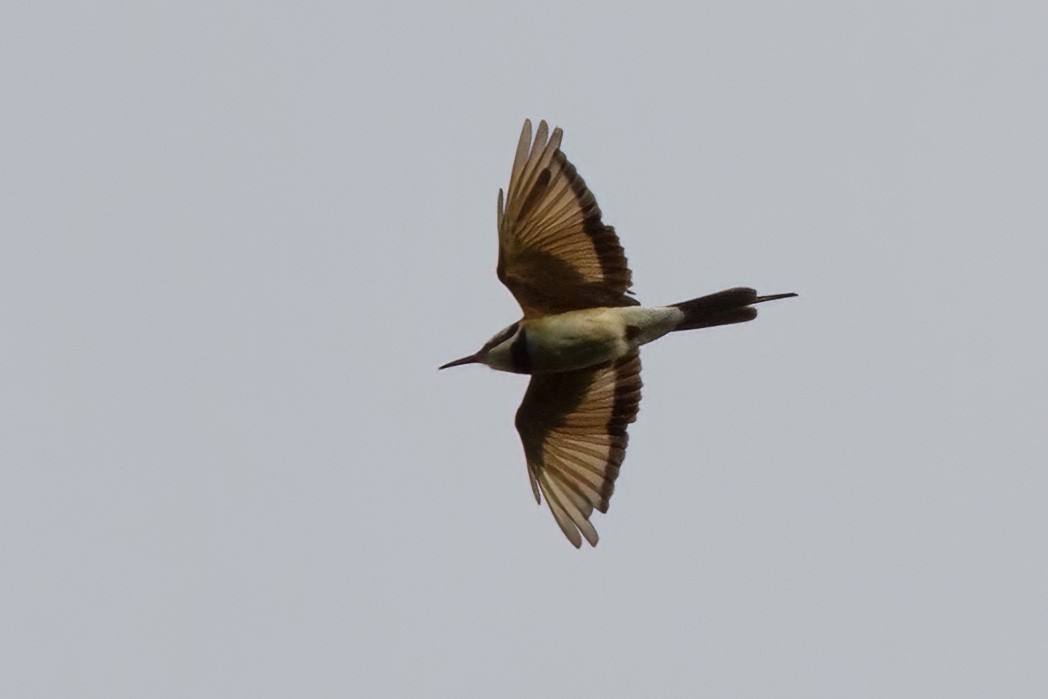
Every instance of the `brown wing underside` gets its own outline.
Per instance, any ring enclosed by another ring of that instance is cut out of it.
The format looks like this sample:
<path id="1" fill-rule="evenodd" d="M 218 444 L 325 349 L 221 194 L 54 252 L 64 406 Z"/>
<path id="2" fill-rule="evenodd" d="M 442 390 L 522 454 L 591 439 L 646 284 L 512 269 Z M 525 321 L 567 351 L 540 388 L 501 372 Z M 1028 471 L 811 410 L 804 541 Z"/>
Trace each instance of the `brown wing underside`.
<path id="1" fill-rule="evenodd" d="M 530 120 L 526 120 L 518 144 L 505 201 L 500 189 L 498 203 L 499 252 L 497 271 L 499 279 L 508 287 L 523 309 L 525 318 L 591 307 L 638 305 L 630 295 L 631 275 L 624 252 L 613 228 L 602 223 L 600 209 L 584 181 L 560 149 L 562 130 L 556 127 L 550 135 L 545 121 L 541 121 L 532 142 Z"/>
<path id="2" fill-rule="evenodd" d="M 581 547 L 582 536 L 594 547 L 599 536 L 589 519 L 594 509 L 606 513 L 628 442 L 627 426 L 636 419 L 641 395 L 641 365 L 638 353 L 634 352 L 618 360 L 603 365 L 569 372 L 533 375 L 516 417 L 516 425 L 523 444 L 531 483 L 537 501 L 541 502 L 540 491 L 562 531 L 575 547 Z"/>

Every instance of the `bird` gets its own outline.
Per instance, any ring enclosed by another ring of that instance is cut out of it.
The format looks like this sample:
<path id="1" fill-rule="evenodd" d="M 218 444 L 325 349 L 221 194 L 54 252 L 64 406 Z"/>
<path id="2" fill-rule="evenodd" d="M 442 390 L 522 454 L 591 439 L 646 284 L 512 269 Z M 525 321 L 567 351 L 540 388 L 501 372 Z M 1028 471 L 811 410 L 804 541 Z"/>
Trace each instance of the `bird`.
<path id="1" fill-rule="evenodd" d="M 515 417 L 533 495 L 540 505 L 544 498 L 559 528 L 574 547 L 580 549 L 583 539 L 595 548 L 600 537 L 590 520 L 594 510 L 606 513 L 626 452 L 629 425 L 637 419 L 642 386 L 639 347 L 672 332 L 746 322 L 757 316 L 756 304 L 797 296 L 795 292 L 760 295 L 752 288 L 736 287 L 666 306 L 642 306 L 631 291 L 632 273 L 614 227 L 605 224 L 594 195 L 561 149 L 563 131 L 540 121 L 533 138 L 531 120 L 526 118 L 520 135 L 505 196 L 500 188 L 497 203 L 498 254 L 496 274 L 520 305 L 523 317 L 492 337 L 477 352 L 442 365 L 439 369 L 477 363 L 502 371 L 530 375 L 530 381 Z"/>

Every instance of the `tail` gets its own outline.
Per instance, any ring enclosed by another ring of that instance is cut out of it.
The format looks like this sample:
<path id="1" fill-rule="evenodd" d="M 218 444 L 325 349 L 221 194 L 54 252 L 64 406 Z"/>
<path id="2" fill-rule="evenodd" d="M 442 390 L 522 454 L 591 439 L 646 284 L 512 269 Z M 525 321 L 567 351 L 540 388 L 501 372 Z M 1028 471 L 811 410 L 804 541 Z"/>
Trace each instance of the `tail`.
<path id="1" fill-rule="evenodd" d="M 674 330 L 688 330 L 749 321 L 757 317 L 757 310 L 751 306 L 758 303 L 797 296 L 796 292 L 759 296 L 753 288 L 737 287 L 671 305 L 684 312 L 684 317 Z"/>

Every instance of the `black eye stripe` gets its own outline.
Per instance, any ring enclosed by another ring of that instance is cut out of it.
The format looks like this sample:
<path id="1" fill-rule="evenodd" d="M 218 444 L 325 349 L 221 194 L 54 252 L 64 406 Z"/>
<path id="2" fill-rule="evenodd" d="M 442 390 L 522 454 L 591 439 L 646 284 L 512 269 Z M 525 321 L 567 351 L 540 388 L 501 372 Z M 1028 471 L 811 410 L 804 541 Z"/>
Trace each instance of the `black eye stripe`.
<path id="1" fill-rule="evenodd" d="M 481 351 L 486 351 L 500 344 L 514 335 L 518 329 L 519 323 L 514 323 L 487 342 L 484 346 Z"/>
<path id="2" fill-rule="evenodd" d="M 513 342 L 510 348 L 511 352 L 511 358 L 514 370 L 520 373 L 530 373 L 532 366 L 527 344 L 527 334 L 526 330 L 522 330 Z"/>

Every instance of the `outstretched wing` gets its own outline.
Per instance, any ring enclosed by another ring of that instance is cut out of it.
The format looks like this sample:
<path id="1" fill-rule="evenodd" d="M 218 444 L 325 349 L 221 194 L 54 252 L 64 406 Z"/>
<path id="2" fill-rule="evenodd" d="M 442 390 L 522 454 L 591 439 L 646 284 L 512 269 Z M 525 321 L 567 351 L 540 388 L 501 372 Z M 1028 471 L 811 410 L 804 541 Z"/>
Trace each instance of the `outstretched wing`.
<path id="1" fill-rule="evenodd" d="M 586 308 L 637 305 L 638 301 L 630 296 L 631 274 L 624 252 L 613 228 L 602 223 L 600 210 L 592 193 L 560 149 L 562 130 L 556 127 L 550 136 L 546 121 L 541 121 L 532 142 L 530 120 L 526 120 L 518 143 L 505 202 L 500 188 L 498 203 L 499 254 L 497 276 L 507 286 L 523 309 L 525 318 Z"/>
<path id="2" fill-rule="evenodd" d="M 638 352 L 634 352 L 613 362 L 570 372 L 534 374 L 516 416 L 516 425 L 523 444 L 532 487 L 537 501 L 541 502 L 540 491 L 562 531 L 577 549 L 583 537 L 594 547 L 598 541 L 598 534 L 589 519 L 594 509 L 606 513 L 628 442 L 627 426 L 636 419 L 641 395 L 641 365 Z"/>

